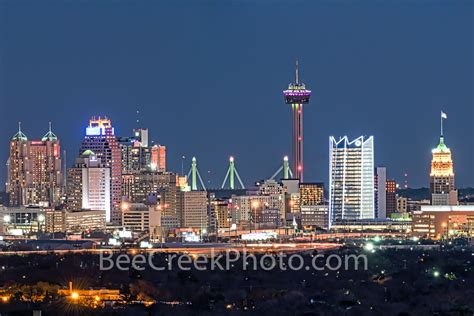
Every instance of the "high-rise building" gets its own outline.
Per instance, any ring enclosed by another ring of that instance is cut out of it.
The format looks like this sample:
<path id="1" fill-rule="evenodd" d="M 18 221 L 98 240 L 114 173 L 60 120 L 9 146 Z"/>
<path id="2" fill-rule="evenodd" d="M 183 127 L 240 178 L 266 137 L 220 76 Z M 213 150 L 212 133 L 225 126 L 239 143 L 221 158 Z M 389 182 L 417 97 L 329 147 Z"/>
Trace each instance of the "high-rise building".
<path id="1" fill-rule="evenodd" d="M 208 200 L 206 191 L 179 191 L 178 196 L 179 206 L 179 210 L 181 221 L 181 227 L 190 228 L 196 228 L 202 230 L 207 229 L 208 225 L 208 209 L 207 204 Z"/>
<path id="2" fill-rule="evenodd" d="M 121 222 L 120 206 L 121 198 L 121 152 L 110 119 L 106 117 L 102 118 L 99 116 L 98 118 L 92 117 L 89 122 L 89 125 L 86 129 L 86 134 L 80 149 L 80 154 L 81 154 L 90 149 L 96 156 L 106 167 L 110 168 L 110 190 L 111 216 L 110 220 L 117 225 Z"/>
<path id="3" fill-rule="evenodd" d="M 375 202 L 375 217 L 383 219 L 387 218 L 387 204 L 386 200 L 387 194 L 386 182 L 387 180 L 386 171 L 386 167 L 377 167 L 375 170 L 374 182 L 375 196 L 374 194 Z"/>
<path id="4" fill-rule="evenodd" d="M 231 226 L 230 208 L 229 201 L 226 199 L 215 199 L 211 201 L 211 208 L 213 209 L 212 213 L 214 213 L 216 217 L 217 227 L 219 229 L 226 228 L 230 228 Z"/>
<path id="5" fill-rule="evenodd" d="M 319 205 L 324 203 L 324 183 L 300 183 L 299 187 L 300 195 L 300 206 L 306 206 Z"/>
<path id="6" fill-rule="evenodd" d="M 438 146 L 432 150 L 432 156 L 430 178 L 430 191 L 432 195 L 432 200 L 431 198 L 432 205 L 457 205 L 457 197 L 453 199 L 453 196 L 458 194 L 455 191 L 455 176 L 453 168 L 453 163 L 450 149 L 445 144 L 443 135 L 441 135 Z M 450 198 L 450 192 L 452 197 Z"/>
<path id="7" fill-rule="evenodd" d="M 166 172 L 166 147 L 162 145 L 156 145 L 150 146 L 148 140 L 148 129 L 144 128 L 133 130 L 133 136 L 125 137 L 119 137 L 118 141 L 121 153 L 121 166 L 122 174 L 127 174 L 138 173 L 144 171 L 151 171 Z"/>
<path id="8" fill-rule="evenodd" d="M 106 164 L 102 163 L 95 153 L 90 150 L 86 150 L 77 160 L 73 168 L 69 168 L 67 174 L 68 179 L 67 184 L 67 205 L 69 210 L 79 210 L 84 209 L 105 211 L 105 217 L 108 223 L 111 221 L 111 192 L 110 188 L 111 182 L 111 170 Z"/>
<path id="9" fill-rule="evenodd" d="M 330 163 L 329 169 L 330 185 L 329 201 L 330 223 L 336 221 L 366 219 L 370 219 L 374 218 L 375 201 L 374 200 L 374 142 L 372 136 L 368 137 L 361 136 L 351 141 L 346 137 L 341 138 L 337 141 L 334 137 L 330 137 L 329 159 Z"/>
<path id="10" fill-rule="evenodd" d="M 155 171 L 162 172 L 166 172 L 166 146 L 162 145 L 156 145 L 156 144 L 151 147 L 152 152 L 151 165 L 151 169 Z"/>
<path id="11" fill-rule="evenodd" d="M 296 62 L 296 78 L 295 83 L 289 84 L 288 89 L 283 92 L 286 104 L 291 104 L 292 110 L 292 170 L 295 178 L 297 178 L 303 181 L 303 104 L 308 104 L 311 96 L 311 91 L 306 89 L 305 85 L 303 83 L 299 83 L 298 62 Z"/>
<path id="12" fill-rule="evenodd" d="M 45 203 L 53 206 L 59 204 L 63 187 L 63 173 L 62 168 L 60 142 L 56 135 L 52 132 L 50 123 L 49 131 L 39 140 L 28 140 L 26 136 L 21 130 L 21 125 L 18 131 L 12 138 L 10 142 L 10 152 L 8 164 L 8 170 L 7 191 L 9 195 L 10 206 L 36 205 Z"/>
<path id="13" fill-rule="evenodd" d="M 320 228 L 327 229 L 328 225 L 328 209 L 327 205 L 324 205 L 324 183 L 300 183 L 299 188 L 299 210 L 301 214 L 301 222 L 302 226 Z"/>
<path id="14" fill-rule="evenodd" d="M 390 179 L 386 181 L 386 217 L 390 219 L 391 215 L 397 211 L 397 199 L 396 190 L 397 188 L 396 181 Z"/>

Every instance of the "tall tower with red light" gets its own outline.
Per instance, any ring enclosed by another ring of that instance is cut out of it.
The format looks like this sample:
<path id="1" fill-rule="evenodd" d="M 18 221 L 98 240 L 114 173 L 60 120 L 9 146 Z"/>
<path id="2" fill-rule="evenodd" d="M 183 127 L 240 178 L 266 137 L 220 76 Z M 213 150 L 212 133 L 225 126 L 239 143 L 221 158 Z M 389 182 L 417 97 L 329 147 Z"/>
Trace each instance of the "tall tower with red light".
<path id="1" fill-rule="evenodd" d="M 292 159 L 291 164 L 295 179 L 296 177 L 303 183 L 303 109 L 303 104 L 308 104 L 311 95 L 311 91 L 306 89 L 305 85 L 299 82 L 298 61 L 296 61 L 295 83 L 290 83 L 287 90 L 283 91 L 286 104 L 291 104 L 292 112 Z"/>

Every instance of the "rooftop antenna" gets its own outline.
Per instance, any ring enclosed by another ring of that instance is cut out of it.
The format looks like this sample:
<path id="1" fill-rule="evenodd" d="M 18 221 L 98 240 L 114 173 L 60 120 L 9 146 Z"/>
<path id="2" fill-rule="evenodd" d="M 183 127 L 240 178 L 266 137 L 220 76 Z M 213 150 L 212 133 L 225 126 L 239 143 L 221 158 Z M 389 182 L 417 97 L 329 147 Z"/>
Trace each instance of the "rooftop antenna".
<path id="1" fill-rule="evenodd" d="M 300 83 L 299 82 L 299 76 L 298 63 L 298 59 L 296 59 L 296 67 L 295 74 L 296 84 Z"/>
<path id="2" fill-rule="evenodd" d="M 49 125 L 49 132 L 52 132 L 52 124 L 50 120 Z"/>
<path id="3" fill-rule="evenodd" d="M 21 123 L 19 120 L 18 125 L 18 132 L 21 132 Z"/>

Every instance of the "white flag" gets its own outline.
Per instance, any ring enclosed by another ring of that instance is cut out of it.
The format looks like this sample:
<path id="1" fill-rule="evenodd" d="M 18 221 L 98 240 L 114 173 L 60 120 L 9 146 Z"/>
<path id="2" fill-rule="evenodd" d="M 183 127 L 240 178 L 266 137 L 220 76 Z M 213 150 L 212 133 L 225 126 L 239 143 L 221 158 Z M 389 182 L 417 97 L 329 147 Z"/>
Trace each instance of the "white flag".
<path id="1" fill-rule="evenodd" d="M 441 112 L 441 118 L 446 119 L 447 119 L 447 114 L 442 111 Z"/>

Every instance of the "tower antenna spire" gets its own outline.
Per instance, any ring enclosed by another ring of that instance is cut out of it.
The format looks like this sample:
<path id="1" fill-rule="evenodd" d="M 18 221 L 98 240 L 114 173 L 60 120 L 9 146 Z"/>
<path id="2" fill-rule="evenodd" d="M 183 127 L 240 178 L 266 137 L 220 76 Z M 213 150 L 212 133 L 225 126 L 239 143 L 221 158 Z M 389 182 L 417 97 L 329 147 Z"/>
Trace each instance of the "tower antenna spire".
<path id="1" fill-rule="evenodd" d="M 300 83 L 299 82 L 299 74 L 298 59 L 296 59 L 296 65 L 295 74 L 296 84 Z"/>
<path id="2" fill-rule="evenodd" d="M 49 132 L 53 131 L 52 130 L 52 124 L 50 120 L 49 125 Z"/>
<path id="3" fill-rule="evenodd" d="M 21 123 L 19 120 L 18 125 L 18 132 L 21 132 Z"/>

